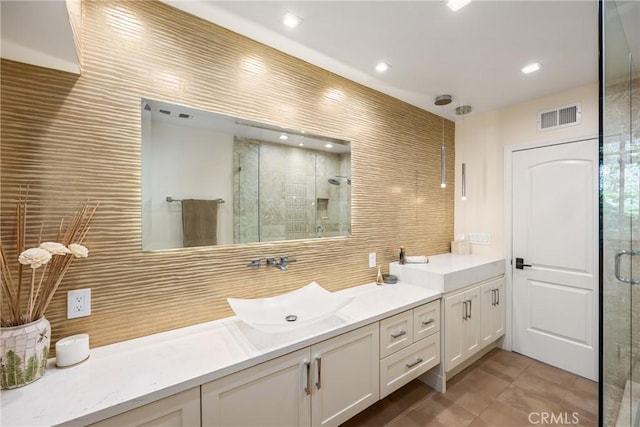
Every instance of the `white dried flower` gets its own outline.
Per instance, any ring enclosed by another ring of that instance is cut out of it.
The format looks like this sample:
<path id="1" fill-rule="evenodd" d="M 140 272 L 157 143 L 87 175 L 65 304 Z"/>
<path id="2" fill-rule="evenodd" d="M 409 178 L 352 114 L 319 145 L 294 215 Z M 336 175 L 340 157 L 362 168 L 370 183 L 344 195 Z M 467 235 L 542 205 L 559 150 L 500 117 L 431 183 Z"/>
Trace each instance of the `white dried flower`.
<path id="1" fill-rule="evenodd" d="M 44 249 L 51 253 L 53 255 L 61 255 L 70 254 L 71 252 L 67 247 L 60 243 L 54 242 L 44 242 L 40 244 L 40 248 Z"/>
<path id="2" fill-rule="evenodd" d="M 47 263 L 51 259 L 52 255 L 49 251 L 41 248 L 31 248 L 22 252 L 19 257 L 19 262 L 24 265 L 30 265 L 33 270 Z"/>
<path id="3" fill-rule="evenodd" d="M 84 258 L 88 257 L 88 252 L 89 254 L 88 248 L 82 245 L 73 243 L 68 246 L 68 248 L 73 255 L 77 258 Z"/>

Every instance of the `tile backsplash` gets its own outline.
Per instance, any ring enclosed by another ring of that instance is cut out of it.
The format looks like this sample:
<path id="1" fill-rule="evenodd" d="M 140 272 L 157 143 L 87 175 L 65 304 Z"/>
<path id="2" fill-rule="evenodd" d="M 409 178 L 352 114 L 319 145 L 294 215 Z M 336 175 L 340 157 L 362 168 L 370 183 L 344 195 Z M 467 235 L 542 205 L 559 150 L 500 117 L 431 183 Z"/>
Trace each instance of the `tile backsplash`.
<path id="1" fill-rule="evenodd" d="M 52 342 L 75 333 L 90 333 L 92 347 L 232 315 L 226 297 L 261 297 L 288 291 L 316 281 L 332 291 L 375 280 L 375 269 L 368 269 L 367 253 L 378 252 L 378 263 L 383 265 L 395 259 L 398 246 L 405 245 L 410 256 L 448 252 L 453 235 L 453 185 L 440 189 L 440 146 L 444 126 L 448 183 L 453 184 L 454 157 L 454 123 L 353 82 L 156 1 L 83 1 L 82 53 L 83 71 L 79 76 L 2 59 L 1 110 L 1 214 L 3 243 L 13 249 L 15 208 L 20 186 L 29 186 L 30 224 L 28 245 L 35 244 L 42 223 L 44 236 L 55 235 L 61 217 L 71 214 L 78 202 L 88 199 L 101 203 L 86 242 L 92 256 L 71 268 L 46 314 L 52 325 Z M 351 170 L 351 237 L 147 252 L 141 250 L 141 142 L 140 101 L 147 97 L 352 141 Z M 89 317 L 66 320 L 66 291 L 80 288 L 92 288 L 92 313 Z M 286 271 L 264 267 L 254 270 L 245 267 L 250 258 L 287 255 L 299 260 Z"/>

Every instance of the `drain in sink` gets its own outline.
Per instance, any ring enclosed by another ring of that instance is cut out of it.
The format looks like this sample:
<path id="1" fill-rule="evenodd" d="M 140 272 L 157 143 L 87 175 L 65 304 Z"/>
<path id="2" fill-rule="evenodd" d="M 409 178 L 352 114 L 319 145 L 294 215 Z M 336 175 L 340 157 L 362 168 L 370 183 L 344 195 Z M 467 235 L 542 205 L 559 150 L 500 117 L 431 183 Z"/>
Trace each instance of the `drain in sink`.
<path id="1" fill-rule="evenodd" d="M 287 315 L 285 318 L 285 320 L 289 322 L 293 322 L 297 320 L 297 316 L 295 315 Z"/>

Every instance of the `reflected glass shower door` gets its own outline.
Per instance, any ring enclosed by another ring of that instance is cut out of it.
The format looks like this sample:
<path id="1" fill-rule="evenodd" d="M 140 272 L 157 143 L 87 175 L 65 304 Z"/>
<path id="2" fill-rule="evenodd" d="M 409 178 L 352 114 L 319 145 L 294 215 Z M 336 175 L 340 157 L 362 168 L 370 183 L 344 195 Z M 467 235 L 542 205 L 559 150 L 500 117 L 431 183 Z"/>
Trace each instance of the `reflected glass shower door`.
<path id="1" fill-rule="evenodd" d="M 639 222 L 640 200 L 640 85 L 638 41 L 640 37 L 640 1 L 602 1 L 602 26 L 603 48 L 601 90 L 602 137 L 601 142 L 601 202 L 602 224 L 601 244 L 602 250 L 602 334 L 601 416 L 603 426 L 640 426 L 640 227 Z"/>

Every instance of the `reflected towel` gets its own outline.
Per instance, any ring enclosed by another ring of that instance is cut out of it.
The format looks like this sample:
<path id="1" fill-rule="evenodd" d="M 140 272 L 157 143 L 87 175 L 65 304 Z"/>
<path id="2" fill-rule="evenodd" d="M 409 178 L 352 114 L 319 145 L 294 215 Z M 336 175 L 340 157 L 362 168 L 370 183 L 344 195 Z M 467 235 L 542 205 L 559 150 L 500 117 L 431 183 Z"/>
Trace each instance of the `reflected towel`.
<path id="1" fill-rule="evenodd" d="M 182 201 L 183 244 L 183 247 L 208 246 L 217 244 L 217 220 L 218 200 L 211 200 L 186 199 Z"/>

